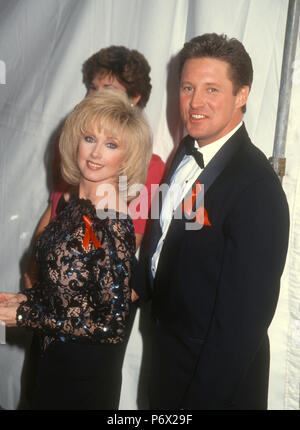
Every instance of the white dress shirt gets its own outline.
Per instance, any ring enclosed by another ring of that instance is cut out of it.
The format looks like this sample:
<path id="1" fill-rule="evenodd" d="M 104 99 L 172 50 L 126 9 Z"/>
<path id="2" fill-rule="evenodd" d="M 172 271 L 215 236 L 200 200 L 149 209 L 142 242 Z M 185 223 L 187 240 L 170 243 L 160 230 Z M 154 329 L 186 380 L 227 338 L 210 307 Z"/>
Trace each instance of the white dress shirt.
<path id="1" fill-rule="evenodd" d="M 200 174 L 202 170 L 192 155 L 185 155 L 171 178 L 169 189 L 162 204 L 162 208 L 160 216 L 160 222 L 162 233 L 155 252 L 152 257 L 151 264 L 151 268 L 153 279 L 155 276 L 162 247 L 169 228 L 170 223 L 176 209 L 183 200 Z M 204 166 L 207 166 L 210 161 L 227 141 L 241 126 L 244 123 L 241 121 L 236 127 L 227 134 L 214 142 L 201 147 L 200 148 L 195 140 L 194 146 L 203 153 Z"/>

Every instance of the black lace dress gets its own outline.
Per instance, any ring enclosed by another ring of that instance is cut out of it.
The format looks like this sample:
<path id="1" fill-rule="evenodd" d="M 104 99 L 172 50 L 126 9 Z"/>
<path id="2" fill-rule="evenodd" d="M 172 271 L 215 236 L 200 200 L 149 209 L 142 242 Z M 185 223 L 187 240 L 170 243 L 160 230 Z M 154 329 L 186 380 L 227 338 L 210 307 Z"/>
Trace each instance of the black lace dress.
<path id="1" fill-rule="evenodd" d="M 26 291 L 27 301 L 21 303 L 17 311 L 17 325 L 38 331 L 41 345 L 41 356 L 37 380 L 37 388 L 34 409 L 117 409 L 121 384 L 121 371 L 125 349 L 124 348 L 130 311 L 130 298 L 131 294 L 129 283 L 135 256 L 135 235 L 131 218 L 118 212 L 102 211 L 99 218 L 92 203 L 88 200 L 71 197 L 71 199 L 46 228 L 37 241 L 35 255 L 39 270 L 39 280 L 32 289 Z"/>

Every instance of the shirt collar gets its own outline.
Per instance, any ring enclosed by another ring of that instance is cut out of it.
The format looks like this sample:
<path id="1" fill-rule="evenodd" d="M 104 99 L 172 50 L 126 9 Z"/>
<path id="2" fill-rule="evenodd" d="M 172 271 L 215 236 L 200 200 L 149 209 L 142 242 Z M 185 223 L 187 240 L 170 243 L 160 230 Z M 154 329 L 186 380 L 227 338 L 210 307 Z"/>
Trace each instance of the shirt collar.
<path id="1" fill-rule="evenodd" d="M 217 140 L 200 148 L 196 140 L 195 143 L 195 147 L 203 154 L 204 166 L 207 166 L 208 164 L 211 160 L 221 148 L 238 129 L 242 126 L 243 122 L 242 120 L 237 126 L 228 133 Z"/>

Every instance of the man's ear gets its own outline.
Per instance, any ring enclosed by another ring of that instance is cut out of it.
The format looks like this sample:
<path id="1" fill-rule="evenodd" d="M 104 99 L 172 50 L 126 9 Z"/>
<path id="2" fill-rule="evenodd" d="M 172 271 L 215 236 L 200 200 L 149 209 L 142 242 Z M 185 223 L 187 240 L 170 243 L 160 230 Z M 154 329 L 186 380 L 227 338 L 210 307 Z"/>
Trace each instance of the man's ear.
<path id="1" fill-rule="evenodd" d="M 236 107 L 239 108 L 240 108 L 246 104 L 249 95 L 250 89 L 250 87 L 245 85 L 246 86 L 242 86 L 238 91 L 236 101 Z"/>

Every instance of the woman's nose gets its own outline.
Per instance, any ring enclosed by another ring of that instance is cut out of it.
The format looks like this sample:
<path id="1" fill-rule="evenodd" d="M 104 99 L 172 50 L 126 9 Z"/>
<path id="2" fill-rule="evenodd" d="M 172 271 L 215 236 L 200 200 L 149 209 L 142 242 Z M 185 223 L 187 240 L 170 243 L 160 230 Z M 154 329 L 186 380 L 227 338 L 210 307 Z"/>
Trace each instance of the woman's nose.
<path id="1" fill-rule="evenodd" d="M 92 157 L 94 158 L 98 158 L 98 159 L 102 157 L 102 147 L 100 142 L 98 142 L 93 148 L 91 154 Z"/>

